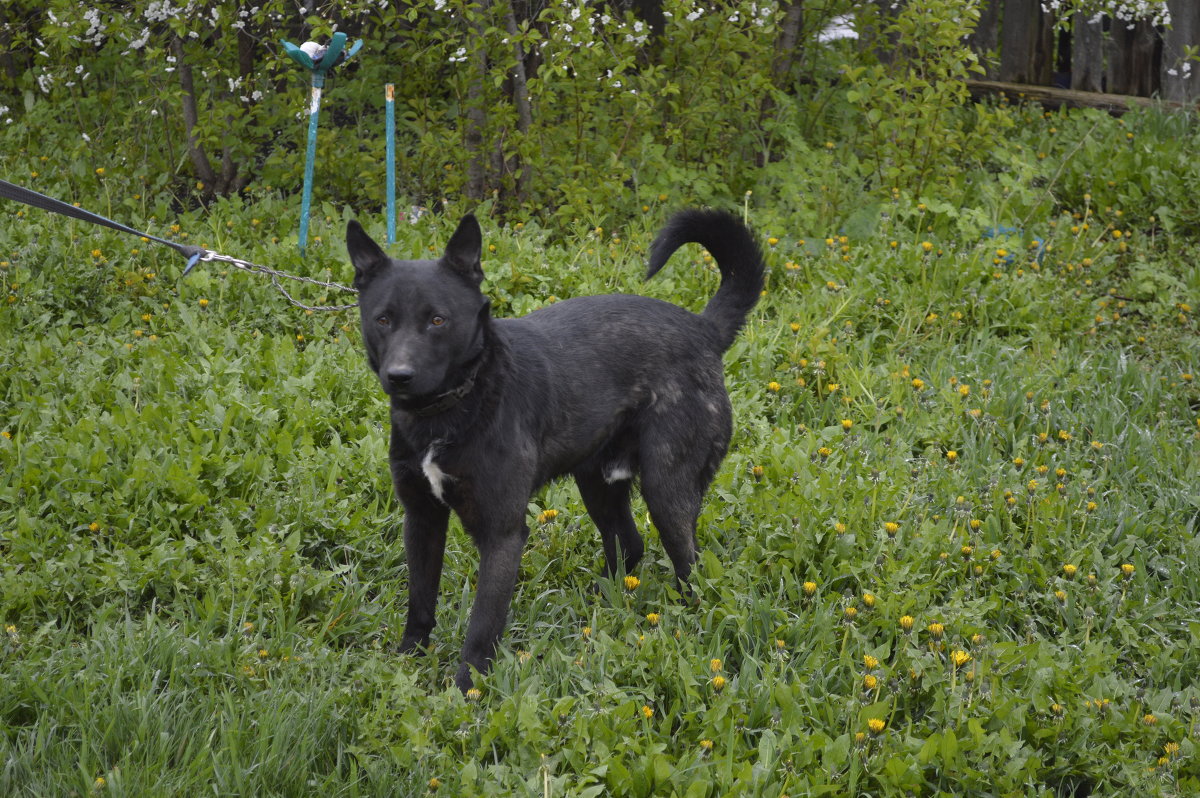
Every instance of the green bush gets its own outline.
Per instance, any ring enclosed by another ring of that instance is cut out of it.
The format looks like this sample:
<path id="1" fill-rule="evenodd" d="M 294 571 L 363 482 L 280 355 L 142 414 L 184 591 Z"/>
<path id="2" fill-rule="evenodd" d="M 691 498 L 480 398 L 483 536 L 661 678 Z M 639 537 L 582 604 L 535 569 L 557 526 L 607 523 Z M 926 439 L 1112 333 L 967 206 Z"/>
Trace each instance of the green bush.
<path id="1" fill-rule="evenodd" d="M 119 20 L 98 45 L 64 4 L 50 5 L 64 34 L 33 4 L 9 3 L 5 19 L 46 52 L 11 84 L 33 95 L 0 130 L 0 174 L 154 233 L 320 279 L 351 279 L 340 237 L 349 216 L 381 229 L 379 85 L 403 65 L 404 193 L 436 209 L 400 226 L 392 255 L 423 258 L 442 248 L 466 200 L 465 106 L 488 104 L 486 178 L 484 287 L 498 316 L 522 315 L 564 297 L 622 290 L 700 309 L 719 281 L 706 252 L 686 248 L 651 282 L 642 281 L 647 246 L 671 207 L 698 200 L 738 209 L 765 241 L 766 291 L 725 361 L 736 435 L 700 517 L 695 607 L 681 607 L 656 533 L 636 504 L 649 552 L 636 584 L 595 579 L 601 548 L 573 485 L 552 482 L 529 501 L 530 538 L 504 644 L 475 701 L 452 688 L 476 564 L 473 545 L 456 523 L 449 536 L 438 629 L 424 657 L 397 656 L 407 574 L 387 470 L 387 408 L 364 362 L 353 313 L 304 313 L 285 302 L 267 280 L 212 262 L 179 279 L 184 262 L 169 248 L 11 203 L 0 205 L 0 753 L 3 795 L 712 795 L 1193 794 L 1197 791 L 1197 556 L 1197 294 L 1194 134 L 1185 117 L 1150 110 L 1126 116 L 997 105 L 956 107 L 954 23 L 939 23 L 923 50 L 907 40 L 931 21 L 893 19 L 903 56 L 876 71 L 873 52 L 811 44 L 820 19 L 804 23 L 806 86 L 782 91 L 767 51 L 777 30 L 748 23 L 749 4 L 687 20 L 691 6 L 668 6 L 679 35 L 636 42 L 635 17 L 615 15 L 594 30 L 609 56 L 569 43 L 572 7 L 550 4 L 522 22 L 522 43 L 549 47 L 530 79 L 536 123 L 520 136 L 509 93 L 505 7 L 339 5 L 317 9 L 344 29 L 357 22 L 369 44 L 329 88 L 313 232 L 305 259 L 295 248 L 303 75 L 269 60 L 248 129 L 227 136 L 246 189 L 204 197 L 184 153 L 176 80 L 157 60 L 124 56 L 119 24 L 138 36 L 146 5 L 96 7 Z M 185 48 L 197 74 L 230 69 L 224 16 Z M 269 4 L 250 16 L 264 42 L 309 35 Z M 87 57 L 89 77 L 40 93 L 38 69 Z M 871 108 L 920 123 L 873 139 Z M 228 134 L 207 115 L 196 128 L 215 154 Z M 474 45 L 487 55 L 491 80 L 471 90 Z M 157 25 L 146 47 L 165 57 L 174 20 Z M 205 108 L 231 109 L 219 95 L 226 79 L 205 82 Z M 342 301 L 318 286 L 296 291 L 314 304 Z M 883 84 L 913 89 L 892 99 L 877 93 Z M 524 189 L 510 164 L 532 166 Z"/>

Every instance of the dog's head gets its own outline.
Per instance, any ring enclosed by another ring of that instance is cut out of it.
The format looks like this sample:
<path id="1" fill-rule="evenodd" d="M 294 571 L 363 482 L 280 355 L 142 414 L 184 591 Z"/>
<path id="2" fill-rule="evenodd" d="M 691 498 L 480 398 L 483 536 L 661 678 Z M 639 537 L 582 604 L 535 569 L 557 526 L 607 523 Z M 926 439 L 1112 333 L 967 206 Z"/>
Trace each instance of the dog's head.
<path id="1" fill-rule="evenodd" d="M 483 275 L 481 264 L 481 230 L 474 216 L 463 217 L 440 259 L 406 261 L 389 258 L 355 220 L 347 227 L 347 249 L 355 271 L 354 286 L 358 289 L 363 338 L 369 363 L 379 379 L 384 391 L 403 405 L 418 406 L 440 393 L 456 388 L 464 366 L 474 360 L 483 350 L 490 318 L 490 304 L 479 288 Z"/>

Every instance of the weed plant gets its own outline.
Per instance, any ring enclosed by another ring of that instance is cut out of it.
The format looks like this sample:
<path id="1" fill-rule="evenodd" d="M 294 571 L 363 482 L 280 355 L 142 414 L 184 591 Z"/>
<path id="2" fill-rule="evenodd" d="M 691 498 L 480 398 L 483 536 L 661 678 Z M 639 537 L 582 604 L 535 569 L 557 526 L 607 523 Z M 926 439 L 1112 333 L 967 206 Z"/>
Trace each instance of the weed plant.
<path id="1" fill-rule="evenodd" d="M 403 622 L 405 566 L 386 466 L 386 405 L 362 358 L 354 314 L 307 314 L 286 304 L 267 281 L 209 264 L 183 279 L 173 251 L 11 203 L 0 208 L 0 669 L 0 793 L 7 795 L 794 795 L 1193 795 L 1200 787 L 1194 735 L 1200 718 L 1198 552 L 1200 411 L 1195 303 L 1200 290 L 1195 125 L 1151 111 L 1125 118 L 996 107 L 1011 123 L 1011 139 L 989 151 L 968 153 L 944 182 L 934 175 L 921 194 L 863 182 L 853 141 L 794 148 L 743 196 L 721 198 L 763 235 L 770 273 L 762 301 L 725 361 L 737 421 L 733 447 L 703 508 L 695 607 L 682 607 L 650 522 L 647 559 L 637 573 L 597 584 L 599 538 L 571 485 L 552 483 L 529 504 L 530 539 L 506 638 L 492 672 L 466 697 L 450 685 L 478 559 L 467 537 L 452 527 L 435 641 L 423 657 L 394 653 Z M 499 316 L 521 314 L 568 296 L 615 291 L 641 292 L 699 309 L 719 282 L 707 254 L 685 249 L 650 283 L 640 279 L 650 238 L 679 198 L 665 190 L 653 200 L 595 199 L 623 227 L 486 222 L 485 287 Z M 0 154 L 3 173 L 151 231 L 273 266 L 346 281 L 351 274 L 339 238 L 353 207 L 320 207 L 306 262 L 294 255 L 295 202 L 267 191 L 181 211 L 164 189 L 138 192 L 101 156 L 79 175 L 63 171 L 53 148 Z M 438 253 L 463 206 L 402 227 L 394 256 Z"/>

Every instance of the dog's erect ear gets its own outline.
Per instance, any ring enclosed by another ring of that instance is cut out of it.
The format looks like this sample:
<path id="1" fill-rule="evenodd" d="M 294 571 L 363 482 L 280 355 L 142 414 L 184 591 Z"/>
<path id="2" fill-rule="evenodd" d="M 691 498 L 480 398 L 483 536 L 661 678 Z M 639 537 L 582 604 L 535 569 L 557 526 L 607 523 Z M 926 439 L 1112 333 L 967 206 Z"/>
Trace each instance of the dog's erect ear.
<path id="1" fill-rule="evenodd" d="M 354 287 L 361 287 L 371 280 L 378 270 L 388 263 L 388 257 L 383 251 L 369 236 L 356 220 L 351 220 L 347 225 L 346 244 L 348 253 L 355 270 Z"/>
<path id="2" fill-rule="evenodd" d="M 483 279 L 481 263 L 482 236 L 480 227 L 474 215 L 469 214 L 463 217 L 447 245 L 442 261 L 443 265 L 476 285 L 480 284 Z"/>

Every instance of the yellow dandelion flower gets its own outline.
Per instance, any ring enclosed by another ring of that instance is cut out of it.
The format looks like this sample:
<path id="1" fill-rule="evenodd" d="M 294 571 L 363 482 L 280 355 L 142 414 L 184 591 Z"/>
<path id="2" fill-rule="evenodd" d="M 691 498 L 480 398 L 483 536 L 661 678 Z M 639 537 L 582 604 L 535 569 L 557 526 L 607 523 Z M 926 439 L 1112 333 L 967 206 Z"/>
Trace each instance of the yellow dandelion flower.
<path id="1" fill-rule="evenodd" d="M 1077 566 L 1068 562 L 1062 566 L 1063 575 L 1068 579 L 1072 579 L 1077 572 Z"/>
<path id="2" fill-rule="evenodd" d="M 898 532 L 900 528 L 900 524 L 893 521 L 889 521 L 884 523 L 884 528 L 889 537 L 894 537 Z"/>
<path id="3" fill-rule="evenodd" d="M 968 652 L 959 649 L 952 652 L 949 659 L 955 668 L 960 668 L 970 662 L 972 658 Z"/>
<path id="4" fill-rule="evenodd" d="M 480 689 L 473 687 L 466 690 L 465 697 L 468 701 L 475 702 L 480 700 L 482 696 L 482 693 Z"/>
<path id="5" fill-rule="evenodd" d="M 880 664 L 877 658 L 869 654 L 863 654 L 863 661 L 864 665 L 867 670 L 873 670 Z"/>
<path id="6" fill-rule="evenodd" d="M 809 597 L 813 596 L 817 590 L 817 583 L 810 581 L 805 581 L 802 586 L 804 594 Z"/>
<path id="7" fill-rule="evenodd" d="M 640 582 L 638 577 L 631 575 L 625 576 L 623 581 L 624 587 L 627 591 L 634 591 L 639 586 Z"/>
<path id="8" fill-rule="evenodd" d="M 653 717 L 654 713 L 654 709 L 647 705 L 643 705 L 641 709 L 641 713 L 644 718 L 649 719 Z"/>
<path id="9" fill-rule="evenodd" d="M 718 692 L 722 691 L 726 685 L 726 678 L 719 674 L 712 677 L 711 682 L 713 689 Z"/>
<path id="10" fill-rule="evenodd" d="M 862 679 L 863 689 L 867 691 L 872 691 L 876 689 L 878 685 L 878 678 L 872 674 L 865 674 Z"/>
<path id="11" fill-rule="evenodd" d="M 909 615 L 904 615 L 899 620 L 899 624 L 902 630 L 906 633 L 908 633 L 912 631 L 915 621 L 913 617 Z"/>
<path id="12" fill-rule="evenodd" d="M 928 625 L 927 630 L 933 639 L 940 640 L 944 633 L 944 625 L 940 623 L 934 622 Z"/>
<path id="13" fill-rule="evenodd" d="M 877 718 L 871 718 L 867 723 L 869 732 L 873 735 L 879 735 L 886 729 L 886 723 L 884 720 Z"/>
<path id="14" fill-rule="evenodd" d="M 648 623 L 652 626 L 658 626 L 660 619 L 660 614 L 651 612 L 645 616 Z"/>

